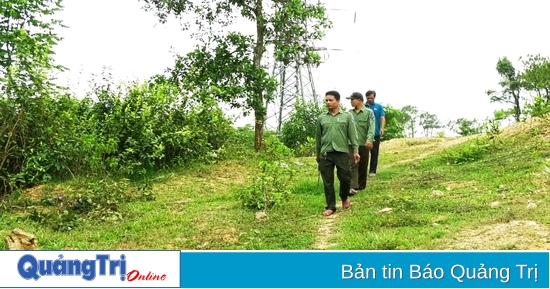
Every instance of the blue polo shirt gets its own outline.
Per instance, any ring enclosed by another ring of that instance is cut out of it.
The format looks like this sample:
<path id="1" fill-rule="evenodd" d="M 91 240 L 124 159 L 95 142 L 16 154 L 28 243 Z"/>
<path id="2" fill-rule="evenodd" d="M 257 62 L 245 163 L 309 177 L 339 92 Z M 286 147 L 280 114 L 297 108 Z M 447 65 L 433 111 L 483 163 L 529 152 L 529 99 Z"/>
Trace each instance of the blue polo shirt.
<path id="1" fill-rule="evenodd" d="M 380 118 L 383 116 L 385 116 L 385 112 L 383 106 L 377 103 L 372 103 L 374 104 L 370 105 L 367 103 L 365 103 L 365 106 L 373 110 L 375 117 L 375 137 L 379 137 L 381 136 L 381 132 L 380 131 L 381 125 Z"/>

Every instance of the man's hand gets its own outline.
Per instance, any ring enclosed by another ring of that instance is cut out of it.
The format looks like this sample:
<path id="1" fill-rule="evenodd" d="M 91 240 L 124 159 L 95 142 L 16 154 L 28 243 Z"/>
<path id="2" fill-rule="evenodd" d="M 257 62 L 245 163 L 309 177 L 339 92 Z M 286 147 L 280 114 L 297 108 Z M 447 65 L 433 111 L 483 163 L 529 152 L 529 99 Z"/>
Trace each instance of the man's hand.
<path id="1" fill-rule="evenodd" d="M 366 146 L 368 150 L 372 150 L 373 146 L 373 143 L 369 141 L 367 141 L 365 145 Z"/>
<path id="2" fill-rule="evenodd" d="M 360 160 L 360 155 L 358 153 L 354 153 L 354 157 L 355 163 L 358 163 Z"/>
<path id="3" fill-rule="evenodd" d="M 383 136 L 385 132 L 384 128 L 380 128 L 382 129 L 380 131 L 382 136 Z"/>

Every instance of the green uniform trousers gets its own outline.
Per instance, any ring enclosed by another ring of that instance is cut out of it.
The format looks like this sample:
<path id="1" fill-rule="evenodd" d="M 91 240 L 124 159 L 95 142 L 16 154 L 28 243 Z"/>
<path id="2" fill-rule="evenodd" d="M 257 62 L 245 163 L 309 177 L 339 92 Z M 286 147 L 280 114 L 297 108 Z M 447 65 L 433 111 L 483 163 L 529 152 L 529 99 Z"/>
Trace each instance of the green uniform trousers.
<path id="1" fill-rule="evenodd" d="M 323 180 L 325 196 L 327 205 L 325 209 L 329 210 L 336 211 L 336 201 L 334 181 L 334 169 L 336 166 L 336 174 L 340 183 L 339 194 L 341 201 L 347 200 L 350 195 L 351 175 L 351 169 L 349 161 L 349 153 L 339 152 L 329 152 L 320 156 L 319 169 Z"/>
<path id="2" fill-rule="evenodd" d="M 353 155 L 353 149 L 350 145 L 350 162 L 352 178 L 351 181 L 351 188 L 357 190 L 362 190 L 366 189 L 367 183 L 367 173 L 369 162 L 369 151 L 367 147 L 363 145 L 360 145 L 359 148 L 360 161 L 356 164 Z"/>

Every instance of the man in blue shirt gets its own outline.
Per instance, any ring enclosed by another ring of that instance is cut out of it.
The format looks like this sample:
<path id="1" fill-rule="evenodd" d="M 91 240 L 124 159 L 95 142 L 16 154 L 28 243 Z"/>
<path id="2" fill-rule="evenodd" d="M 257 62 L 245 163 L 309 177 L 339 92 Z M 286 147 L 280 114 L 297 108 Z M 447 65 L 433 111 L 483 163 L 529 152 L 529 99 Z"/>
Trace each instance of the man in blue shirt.
<path id="1" fill-rule="evenodd" d="M 385 118 L 385 112 L 383 106 L 379 104 L 374 102 L 376 96 L 376 92 L 372 90 L 368 90 L 365 95 L 367 100 L 366 107 L 367 107 L 374 111 L 375 119 L 375 131 L 373 147 L 370 153 L 370 166 L 369 170 L 370 174 L 370 177 L 376 177 L 380 144 L 380 138 L 384 135 L 384 131 L 386 123 Z"/>

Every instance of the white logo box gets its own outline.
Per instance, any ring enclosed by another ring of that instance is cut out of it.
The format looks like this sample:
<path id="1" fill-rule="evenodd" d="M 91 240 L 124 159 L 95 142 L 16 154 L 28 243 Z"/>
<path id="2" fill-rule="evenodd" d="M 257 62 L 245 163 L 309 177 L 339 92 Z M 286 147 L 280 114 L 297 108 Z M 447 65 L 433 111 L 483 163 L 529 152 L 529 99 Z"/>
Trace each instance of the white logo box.
<path id="1" fill-rule="evenodd" d="M 180 288 L 180 265 L 181 251 L 0 251 L 0 288 L 128 288 Z"/>

